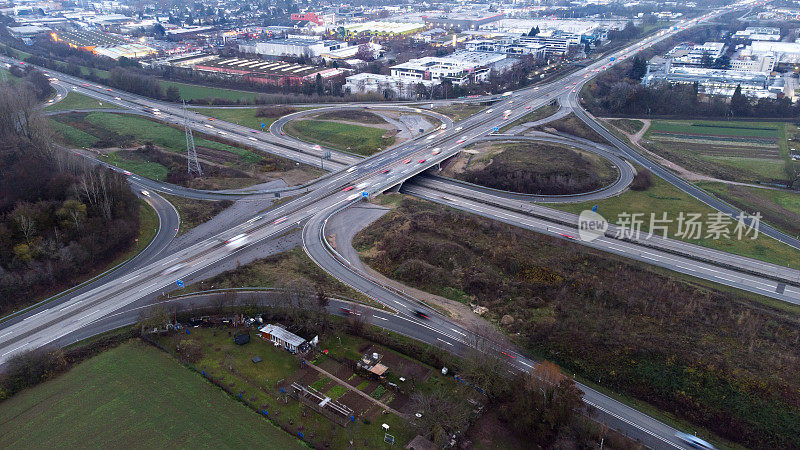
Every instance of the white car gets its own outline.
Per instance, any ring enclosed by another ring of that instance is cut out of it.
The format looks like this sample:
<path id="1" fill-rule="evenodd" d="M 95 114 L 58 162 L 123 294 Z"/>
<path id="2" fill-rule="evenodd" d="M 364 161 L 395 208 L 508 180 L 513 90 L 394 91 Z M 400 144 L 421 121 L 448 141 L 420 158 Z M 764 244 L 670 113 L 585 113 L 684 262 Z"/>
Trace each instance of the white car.
<path id="1" fill-rule="evenodd" d="M 144 196 L 149 197 L 150 195 L 150 193 L 148 191 L 144 190 L 142 190 L 141 193 Z"/>
<path id="2" fill-rule="evenodd" d="M 240 234 L 230 239 L 225 242 L 226 247 L 230 250 L 234 250 L 242 247 L 247 244 L 248 240 L 248 236 L 245 234 Z"/>

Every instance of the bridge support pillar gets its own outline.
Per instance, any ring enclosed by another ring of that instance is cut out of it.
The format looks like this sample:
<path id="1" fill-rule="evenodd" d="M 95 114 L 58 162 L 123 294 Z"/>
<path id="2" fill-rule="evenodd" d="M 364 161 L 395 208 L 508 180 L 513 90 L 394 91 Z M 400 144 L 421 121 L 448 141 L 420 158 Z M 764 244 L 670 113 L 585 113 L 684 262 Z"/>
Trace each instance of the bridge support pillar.
<path id="1" fill-rule="evenodd" d="M 403 182 L 401 182 L 387 190 L 387 192 L 398 193 L 399 193 L 400 190 L 402 186 Z"/>

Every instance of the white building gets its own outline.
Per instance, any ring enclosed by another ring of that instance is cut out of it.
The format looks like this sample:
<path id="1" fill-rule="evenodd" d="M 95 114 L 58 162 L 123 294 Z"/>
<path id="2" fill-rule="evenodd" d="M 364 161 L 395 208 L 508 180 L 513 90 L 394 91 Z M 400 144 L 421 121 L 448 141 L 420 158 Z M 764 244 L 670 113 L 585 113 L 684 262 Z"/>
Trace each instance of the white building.
<path id="1" fill-rule="evenodd" d="M 737 31 L 733 36 L 734 39 L 750 40 L 757 41 L 780 41 L 781 35 L 779 28 L 769 27 L 748 27 L 744 30 Z"/>
<path id="2" fill-rule="evenodd" d="M 547 51 L 546 44 L 526 42 L 526 43 L 519 42 L 519 37 L 514 38 L 496 39 L 476 39 L 465 42 L 465 47 L 467 51 L 480 52 L 499 53 L 509 55 L 531 55 L 536 59 L 542 59 L 546 57 Z"/>
<path id="3" fill-rule="evenodd" d="M 770 53 L 763 55 L 743 55 L 740 53 L 731 60 L 730 70 L 746 72 L 760 72 L 771 73 L 774 69 L 776 59 L 774 54 Z"/>
<path id="4" fill-rule="evenodd" d="M 418 94 L 419 84 L 422 84 L 428 90 L 432 88 L 436 83 L 430 80 L 421 80 L 409 81 L 405 79 L 385 75 L 366 73 L 362 73 L 346 77 L 345 89 L 352 93 L 376 93 L 382 95 L 389 93 L 393 94 L 400 98 L 409 99 L 415 98 Z"/>
<path id="5" fill-rule="evenodd" d="M 795 64 L 800 63 L 800 43 L 790 42 L 754 41 L 739 53 L 748 56 L 752 55 L 761 56 L 772 54 L 775 59 L 775 65 L 782 64 Z"/>
<path id="6" fill-rule="evenodd" d="M 302 56 L 317 57 L 327 53 L 347 47 L 348 43 L 332 40 L 325 40 L 318 36 L 294 35 L 289 35 L 284 39 L 275 39 L 266 41 L 243 44 L 239 44 L 239 50 L 246 53 L 254 53 L 266 56 Z"/>
<path id="7" fill-rule="evenodd" d="M 707 56 L 713 61 L 720 57 L 724 54 L 725 44 L 718 42 L 707 42 L 701 45 L 678 45 L 666 54 L 671 58 L 674 65 L 700 66 L 703 62 L 703 58 Z"/>
<path id="8" fill-rule="evenodd" d="M 423 80 L 431 80 L 439 83 L 448 80 L 455 84 L 466 84 L 472 82 L 481 82 L 486 80 L 490 71 L 495 68 L 503 72 L 506 68 L 502 63 L 507 57 L 502 54 L 464 51 L 460 51 L 444 57 L 425 57 L 413 60 L 391 67 L 391 76 L 405 81 L 412 82 Z"/>

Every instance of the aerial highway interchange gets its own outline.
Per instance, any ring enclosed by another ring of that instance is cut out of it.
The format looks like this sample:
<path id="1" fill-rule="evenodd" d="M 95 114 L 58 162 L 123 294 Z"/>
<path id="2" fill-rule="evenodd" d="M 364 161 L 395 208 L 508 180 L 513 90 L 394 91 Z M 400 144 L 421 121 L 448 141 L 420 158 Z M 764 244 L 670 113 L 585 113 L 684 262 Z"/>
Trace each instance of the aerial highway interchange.
<path id="1" fill-rule="evenodd" d="M 330 173 L 306 185 L 276 189 L 229 192 L 198 191 L 129 175 L 131 183 L 136 191 L 150 190 L 145 199 L 158 211 L 161 222 L 158 235 L 146 250 L 105 277 L 100 277 L 62 297 L 6 319 L 0 325 L 0 364 L 18 352 L 56 343 L 68 343 L 136 321 L 140 310 L 174 285 L 176 279 L 191 279 L 216 264 L 234 257 L 240 248 L 273 239 L 301 226 L 303 247 L 307 254 L 331 275 L 390 308 L 394 313 L 374 310 L 368 321 L 462 355 L 472 341 L 469 330 L 426 308 L 420 301 L 375 280 L 330 246 L 326 238 L 326 225 L 340 212 L 361 201 L 364 194 L 373 196 L 394 188 L 411 195 L 564 239 L 575 239 L 577 216 L 530 203 L 595 200 L 623 191 L 633 179 L 633 169 L 628 160 L 649 168 L 653 173 L 709 205 L 733 217 L 739 212 L 631 149 L 581 108 L 577 92 L 594 74 L 612 64 L 607 57 L 548 84 L 524 89 L 499 98 L 485 111 L 455 123 L 439 115 L 444 126 L 367 158 L 323 148 L 285 136 L 281 127 L 294 117 L 288 116 L 275 122 L 268 133 L 218 120 L 212 122 L 201 113 L 116 90 L 54 72 L 61 97 L 71 90 L 169 123 L 187 124 L 198 132 L 213 133 L 259 150 L 310 165 L 319 165 L 325 150 L 332 156 L 322 164 Z M 612 161 L 620 171 L 617 181 L 607 188 L 571 199 L 514 195 L 447 180 L 428 174 L 430 170 L 458 153 L 467 145 L 481 140 L 506 139 L 493 131 L 507 110 L 510 122 L 554 100 L 574 113 L 613 145 L 603 146 L 554 137 L 541 138 L 587 148 Z M 668 239 L 656 239 L 646 243 L 613 238 L 609 234 L 584 245 L 789 302 L 800 303 L 800 271 Z M 273 208 L 256 212 L 235 226 L 167 255 L 163 251 L 175 235 L 178 217 L 171 205 L 153 191 L 204 199 L 286 196 L 293 199 Z M 675 429 L 582 384 L 585 401 L 598 409 L 600 419 L 651 446 L 686 448 L 675 436 Z M 666 30 L 611 55 L 618 61 L 673 34 L 676 30 Z M 512 350 L 492 346 L 490 350 L 508 352 L 510 367 L 527 371 L 535 362 Z M 761 232 L 800 249 L 800 241 L 762 224 Z M 411 105 L 384 104 L 376 105 L 338 105 L 330 108 L 394 108 L 419 109 Z M 421 308 L 428 312 L 429 320 L 422 320 L 413 313 Z M 687 27 L 714 16 L 686 21 Z M 331 311 L 340 305 L 334 302 Z"/>

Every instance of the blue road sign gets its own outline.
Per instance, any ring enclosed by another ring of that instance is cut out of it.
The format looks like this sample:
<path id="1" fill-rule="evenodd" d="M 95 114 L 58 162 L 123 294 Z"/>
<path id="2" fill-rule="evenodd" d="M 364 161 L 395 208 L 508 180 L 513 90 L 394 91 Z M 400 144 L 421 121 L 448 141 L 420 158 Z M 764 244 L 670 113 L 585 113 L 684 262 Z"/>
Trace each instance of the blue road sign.
<path id="1" fill-rule="evenodd" d="M 498 130 L 499 132 L 499 127 L 495 126 L 494 128 L 493 126 L 493 131 L 497 132 Z"/>
<path id="2" fill-rule="evenodd" d="M 184 282 L 182 280 L 178 279 L 177 281 L 176 279 L 176 283 L 178 287 L 183 288 L 184 286 Z"/>
<path id="3" fill-rule="evenodd" d="M 367 198 L 369 198 L 369 192 L 365 191 L 362 192 L 362 197 Z"/>
<path id="4" fill-rule="evenodd" d="M 592 207 L 592 211 L 594 212 L 597 212 L 598 206 L 599 205 L 595 205 Z"/>
<path id="5" fill-rule="evenodd" d="M 261 125 L 260 123 L 262 129 L 264 129 L 266 125 L 266 124 L 262 122 Z"/>

